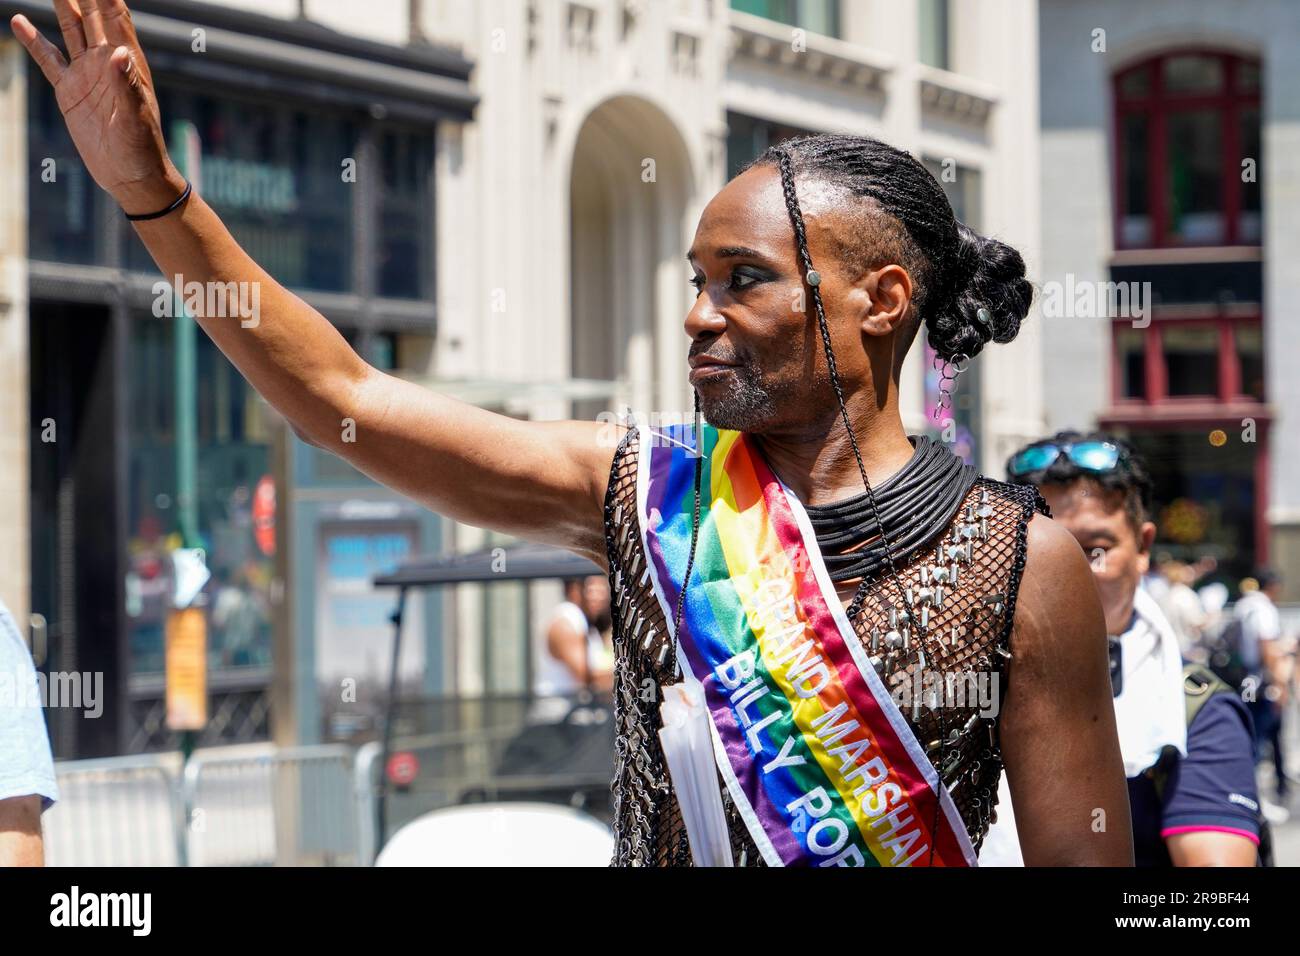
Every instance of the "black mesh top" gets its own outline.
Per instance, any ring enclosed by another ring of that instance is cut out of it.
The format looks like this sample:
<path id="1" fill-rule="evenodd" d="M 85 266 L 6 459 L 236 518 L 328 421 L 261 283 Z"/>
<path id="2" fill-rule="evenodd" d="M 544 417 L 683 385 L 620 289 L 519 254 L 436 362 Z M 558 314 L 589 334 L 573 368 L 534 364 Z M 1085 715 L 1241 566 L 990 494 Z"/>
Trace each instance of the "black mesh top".
<path id="1" fill-rule="evenodd" d="M 613 785 L 616 845 L 613 866 L 691 866 L 689 845 L 658 740 L 661 687 L 679 681 L 671 640 L 649 578 L 638 523 L 636 493 L 638 441 L 635 427 L 624 436 L 613 459 L 604 512 L 612 603 L 615 670 L 616 767 Z M 1027 527 L 1034 513 L 1048 510 L 1035 488 L 1007 484 L 980 477 L 971 488 L 957 514 L 932 545 L 918 550 L 898 569 L 903 588 L 934 588 L 936 567 L 944 588 L 942 603 L 927 609 L 926 672 L 941 671 L 947 679 L 972 671 L 987 675 L 986 692 L 1003 673 L 1026 549 Z M 905 718 L 948 787 L 977 851 L 992 821 L 1002 763 L 995 716 L 985 720 L 976 692 L 960 693 L 958 678 L 949 694 L 951 706 L 934 708 L 900 702 Z M 870 653 L 873 628 L 882 634 L 889 629 L 889 607 L 903 605 L 897 581 L 887 573 L 873 581 L 853 625 Z M 763 861 L 719 776 L 736 865 L 765 865 Z M 885 661 L 879 672 L 892 694 L 911 681 L 918 663 L 914 650 Z M 850 581 L 838 586 L 846 606 L 859 582 Z"/>

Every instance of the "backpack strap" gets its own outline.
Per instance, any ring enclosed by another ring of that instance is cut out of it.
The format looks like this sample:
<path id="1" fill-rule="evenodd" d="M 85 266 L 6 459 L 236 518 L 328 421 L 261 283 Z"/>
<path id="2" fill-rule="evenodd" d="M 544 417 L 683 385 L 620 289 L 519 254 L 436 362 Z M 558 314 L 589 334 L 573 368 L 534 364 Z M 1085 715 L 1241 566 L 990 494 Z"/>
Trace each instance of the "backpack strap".
<path id="1" fill-rule="evenodd" d="M 1190 728 L 1196 716 L 1208 701 L 1220 693 L 1233 693 L 1232 688 L 1204 665 L 1194 663 L 1185 665 L 1183 675 L 1186 725 Z M 1175 747 L 1165 746 L 1156 763 L 1144 772 L 1153 783 L 1158 798 L 1162 800 L 1168 778 L 1177 762 L 1178 753 Z"/>
<path id="2" fill-rule="evenodd" d="M 1206 703 L 1216 695 L 1224 693 L 1234 693 L 1233 688 L 1203 664 L 1191 663 L 1184 667 L 1183 676 L 1186 716 L 1186 722 L 1189 729 L 1197 715 Z"/>

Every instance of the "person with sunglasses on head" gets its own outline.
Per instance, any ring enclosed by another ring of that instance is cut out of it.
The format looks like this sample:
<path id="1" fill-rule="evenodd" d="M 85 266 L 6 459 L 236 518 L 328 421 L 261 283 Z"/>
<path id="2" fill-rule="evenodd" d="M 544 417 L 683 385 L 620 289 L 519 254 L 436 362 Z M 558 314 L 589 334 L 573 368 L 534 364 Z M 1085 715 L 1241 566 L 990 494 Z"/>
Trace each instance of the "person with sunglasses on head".
<path id="1" fill-rule="evenodd" d="M 1151 516 L 1152 482 L 1144 462 L 1125 441 L 1107 434 L 1065 431 L 1016 451 L 1007 463 L 1009 481 L 1037 486 L 1056 521 L 1071 531 L 1090 560 L 1101 596 L 1111 645 L 1112 681 L 1117 725 L 1128 785 L 1137 866 L 1252 866 L 1257 863 L 1260 831 L 1250 715 L 1237 695 L 1201 667 L 1184 667 L 1177 636 L 1157 603 L 1143 585 L 1156 532 Z M 982 865 L 1022 865 L 1015 839 L 1015 813 L 1003 795 L 998 817 L 981 850 Z"/>

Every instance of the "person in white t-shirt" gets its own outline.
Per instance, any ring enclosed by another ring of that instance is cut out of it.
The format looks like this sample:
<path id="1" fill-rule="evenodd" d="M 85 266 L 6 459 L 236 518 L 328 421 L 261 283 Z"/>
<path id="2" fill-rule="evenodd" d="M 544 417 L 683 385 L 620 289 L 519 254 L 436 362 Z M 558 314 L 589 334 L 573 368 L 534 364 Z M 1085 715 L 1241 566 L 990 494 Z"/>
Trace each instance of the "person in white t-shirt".
<path id="1" fill-rule="evenodd" d="M 1196 574 L 1192 566 L 1179 561 L 1170 560 L 1163 563 L 1160 570 L 1168 585 L 1166 592 L 1163 596 L 1152 593 L 1177 637 L 1184 657 L 1191 660 L 1202 639 L 1209 617 L 1199 595 L 1193 590 Z"/>
<path id="2" fill-rule="evenodd" d="M 1281 738 L 1283 718 L 1294 667 L 1294 643 L 1285 638 L 1276 601 L 1281 589 L 1281 578 L 1272 569 L 1259 569 L 1254 580 L 1243 581 L 1242 594 L 1232 610 L 1239 625 L 1239 651 L 1244 669 L 1253 678 L 1255 693 L 1248 695 L 1248 704 L 1254 720 L 1257 745 L 1262 752 L 1266 745 L 1271 750 L 1276 777 L 1276 794 L 1284 804 L 1289 796 L 1289 782 L 1284 763 L 1284 749 Z"/>
<path id="3" fill-rule="evenodd" d="M 547 630 L 545 654 L 540 657 L 534 692 L 540 697 L 571 697 L 584 687 L 598 693 L 612 690 L 613 671 L 612 656 L 603 634 L 610 621 L 610 599 L 608 583 L 603 576 L 593 575 L 583 579 L 565 580 L 565 600 L 556 607 Z"/>

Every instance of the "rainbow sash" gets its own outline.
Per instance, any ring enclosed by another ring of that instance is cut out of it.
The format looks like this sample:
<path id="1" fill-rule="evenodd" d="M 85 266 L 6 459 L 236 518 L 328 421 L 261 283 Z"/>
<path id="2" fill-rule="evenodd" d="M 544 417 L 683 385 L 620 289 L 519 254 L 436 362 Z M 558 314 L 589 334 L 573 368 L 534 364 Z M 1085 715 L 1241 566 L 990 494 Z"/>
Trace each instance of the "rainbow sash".
<path id="1" fill-rule="evenodd" d="M 768 865 L 915 866 L 975 866 L 977 859 L 954 803 L 877 673 L 843 612 L 801 503 L 773 473 L 746 434 L 704 426 L 701 430 L 703 455 L 699 536 L 675 650 L 685 680 L 700 684 L 710 709 L 716 764 L 753 839 Z M 654 589 L 671 629 L 688 558 L 694 502 L 695 428 L 675 425 L 661 431 L 642 431 L 638 479 L 640 526 Z"/>

